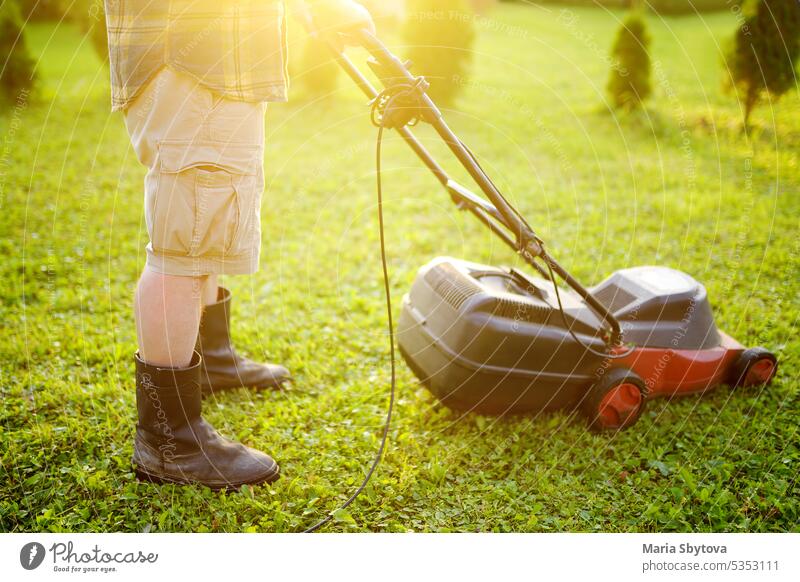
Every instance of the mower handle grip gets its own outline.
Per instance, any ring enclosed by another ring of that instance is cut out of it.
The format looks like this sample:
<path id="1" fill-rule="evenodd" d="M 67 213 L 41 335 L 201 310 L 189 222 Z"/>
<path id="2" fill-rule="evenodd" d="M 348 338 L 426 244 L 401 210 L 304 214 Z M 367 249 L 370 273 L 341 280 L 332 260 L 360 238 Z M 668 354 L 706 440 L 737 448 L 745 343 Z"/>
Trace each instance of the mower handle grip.
<path id="1" fill-rule="evenodd" d="M 364 28 L 360 28 L 353 33 L 354 37 L 359 41 L 360 45 L 372 54 L 376 51 L 389 53 L 389 51 L 380 39 L 368 29 Z"/>
<path id="2" fill-rule="evenodd" d="M 385 44 L 374 34 L 370 30 L 361 28 L 353 33 L 354 37 L 365 50 L 383 66 L 395 69 L 392 72 L 398 76 L 404 77 L 408 80 L 414 80 L 414 75 L 410 72 L 406 63 L 389 50 Z M 430 105 L 434 105 L 431 101 Z"/>
<path id="3" fill-rule="evenodd" d="M 410 71 L 403 61 L 393 54 L 379 38 L 370 30 L 366 28 L 362 28 L 356 29 L 351 32 L 321 33 L 313 29 L 310 24 L 306 24 L 306 30 L 309 34 L 318 35 L 321 39 L 335 55 L 340 58 L 344 56 L 344 50 L 346 43 L 336 41 L 335 36 L 349 36 L 357 42 L 357 45 L 365 49 L 370 55 L 383 64 L 389 64 L 395 67 L 399 67 L 398 73 L 404 73 L 411 77 Z"/>

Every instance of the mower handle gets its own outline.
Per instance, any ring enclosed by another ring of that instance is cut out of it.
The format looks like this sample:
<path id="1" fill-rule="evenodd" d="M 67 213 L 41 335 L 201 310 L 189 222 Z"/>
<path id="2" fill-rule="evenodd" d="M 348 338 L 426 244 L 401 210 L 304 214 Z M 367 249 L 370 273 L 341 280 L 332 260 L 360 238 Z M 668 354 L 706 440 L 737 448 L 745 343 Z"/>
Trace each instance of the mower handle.
<path id="1" fill-rule="evenodd" d="M 472 154 L 444 121 L 441 112 L 424 90 L 419 93 L 420 107 L 424 120 L 432 125 L 491 202 L 491 205 L 476 203 L 480 197 L 464 195 L 469 191 L 464 187 L 457 184 L 444 175 L 440 176 L 440 182 L 462 203 L 473 205 L 477 204 L 514 233 L 518 241 L 517 250 L 524 255 L 528 255 L 532 258 L 542 255 L 541 241 L 524 219 L 505 199 L 480 166 Z M 384 74 L 379 76 L 386 89 L 399 84 L 415 84 L 419 80 L 409 70 L 408 66 L 390 51 L 376 36 L 366 29 L 359 29 L 352 34 L 370 54 L 377 66 L 373 67 Z M 380 94 L 341 51 L 329 43 L 340 63 L 354 80 L 371 99 L 375 99 Z"/>
<path id="2" fill-rule="evenodd" d="M 616 317 L 546 251 L 541 240 L 515 208 L 506 200 L 469 150 L 445 122 L 439 109 L 423 89 L 418 95 L 421 112 L 421 119 L 431 124 L 489 200 L 485 200 L 450 178 L 446 172 L 416 138 L 407 124 L 394 128 L 446 189 L 458 207 L 469 211 L 521 256 L 530 265 L 553 284 L 558 284 L 550 275 L 550 269 L 586 301 L 589 306 L 611 327 L 608 344 L 613 347 L 622 343 L 622 332 L 620 324 Z M 350 33 L 373 58 L 378 67 L 373 67 L 384 85 L 386 90 L 397 84 L 416 84 L 419 79 L 410 72 L 408 66 L 396 56 L 368 29 L 360 29 Z M 339 64 L 371 101 L 382 95 L 330 38 L 323 38 Z M 543 268 L 538 262 L 537 257 L 545 262 L 549 269 Z"/>

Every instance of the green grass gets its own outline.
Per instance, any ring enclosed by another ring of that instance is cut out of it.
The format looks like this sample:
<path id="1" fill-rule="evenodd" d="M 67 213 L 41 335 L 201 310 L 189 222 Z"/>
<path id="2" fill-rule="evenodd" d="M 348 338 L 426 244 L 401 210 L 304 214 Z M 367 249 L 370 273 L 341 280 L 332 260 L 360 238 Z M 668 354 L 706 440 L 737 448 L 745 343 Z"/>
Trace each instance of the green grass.
<path id="1" fill-rule="evenodd" d="M 750 135 L 740 132 L 740 108 L 721 92 L 720 47 L 736 24 L 730 14 L 675 18 L 649 17 L 659 74 L 651 106 L 643 113 L 617 118 L 604 108 L 605 56 L 621 14 L 574 8 L 578 21 L 565 28 L 558 9 L 503 5 L 480 28 L 473 76 L 449 120 L 566 266 L 585 282 L 597 282 L 616 268 L 659 263 L 684 270 L 706 283 L 719 326 L 747 345 L 764 345 L 780 355 L 780 374 L 769 390 L 719 390 L 704 397 L 654 401 L 635 428 L 613 437 L 588 434 L 581 419 L 563 413 L 504 420 L 452 413 L 435 402 L 401 362 L 397 410 L 387 454 L 371 485 L 349 512 L 338 514 L 329 531 L 798 531 L 798 363 L 800 166 L 800 110 L 796 93 L 758 109 Z M 223 433 L 275 454 L 284 474 L 277 484 L 224 494 L 191 487 L 154 486 L 136 482 L 129 464 L 135 423 L 131 292 L 143 264 L 142 172 L 129 147 L 121 115 L 108 113 L 107 73 L 73 28 L 42 25 L 30 28 L 30 43 L 41 55 L 39 92 L 26 108 L 0 115 L 0 253 L 0 391 L 0 531 L 297 531 L 337 507 L 360 481 L 376 449 L 388 394 L 388 359 L 375 212 L 373 139 L 364 100 L 343 81 L 341 94 L 321 105 L 301 98 L 269 108 L 262 269 L 255 277 L 227 280 L 237 296 L 235 341 L 244 352 L 288 364 L 297 380 L 286 393 L 240 391 L 205 402 L 205 415 Z M 421 264 L 445 253 L 490 263 L 514 263 L 514 256 L 472 220 L 454 209 L 433 179 L 393 136 L 384 154 L 388 250 L 396 306 Z M 420 134 L 437 154 L 444 150 L 423 127 Z"/>

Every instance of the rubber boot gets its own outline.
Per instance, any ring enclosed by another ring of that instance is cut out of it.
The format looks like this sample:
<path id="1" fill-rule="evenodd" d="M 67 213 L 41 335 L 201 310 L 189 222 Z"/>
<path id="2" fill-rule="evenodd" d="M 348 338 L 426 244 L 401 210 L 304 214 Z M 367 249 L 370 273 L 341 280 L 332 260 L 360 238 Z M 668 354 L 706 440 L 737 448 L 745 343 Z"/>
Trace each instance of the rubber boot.
<path id="1" fill-rule="evenodd" d="M 136 395 L 138 415 L 133 458 L 136 476 L 141 480 L 159 483 L 200 484 L 215 489 L 235 489 L 245 484 L 255 484 L 274 481 L 279 477 L 279 466 L 270 456 L 220 436 L 213 427 L 201 417 L 200 356 L 195 353 L 190 366 L 182 369 L 157 367 L 146 364 L 136 353 Z"/>
<path id="2" fill-rule="evenodd" d="M 204 394 L 242 387 L 251 387 L 260 389 L 280 387 L 282 383 L 290 379 L 289 371 L 284 367 L 274 364 L 260 364 L 238 354 L 232 346 L 230 332 L 231 293 L 226 288 L 218 287 L 218 301 L 205 307 L 201 320 L 196 349 L 202 357 L 201 374 L 201 386 Z"/>

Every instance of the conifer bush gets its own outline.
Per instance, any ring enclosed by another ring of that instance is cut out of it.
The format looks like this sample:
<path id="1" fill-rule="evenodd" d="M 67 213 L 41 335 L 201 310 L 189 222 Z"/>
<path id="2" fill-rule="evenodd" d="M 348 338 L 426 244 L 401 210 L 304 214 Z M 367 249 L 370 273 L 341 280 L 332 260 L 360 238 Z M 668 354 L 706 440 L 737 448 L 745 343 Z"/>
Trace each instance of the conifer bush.
<path id="1" fill-rule="evenodd" d="M 618 32 L 617 36 L 613 45 L 611 57 L 614 64 L 611 69 L 607 86 L 607 91 L 614 107 L 631 110 L 640 107 L 651 93 L 651 65 L 649 52 L 650 38 L 643 14 L 639 11 L 635 11 L 627 16 Z"/>
<path id="2" fill-rule="evenodd" d="M 472 58 L 472 49 L 475 38 L 475 28 L 474 15 L 464 0 L 408 0 L 406 21 L 403 28 L 403 36 L 408 48 L 405 55 L 413 62 L 412 70 L 415 74 L 424 75 L 431 84 L 429 93 L 434 100 L 444 105 L 452 103 L 463 83 L 463 77 L 468 73 Z"/>
<path id="3" fill-rule="evenodd" d="M 325 43 L 308 34 L 304 45 L 301 58 L 298 64 L 299 70 L 298 82 L 309 97 L 326 97 L 335 92 L 338 82 L 339 67 Z"/>
<path id="4" fill-rule="evenodd" d="M 23 22 L 17 0 L 7 0 L 0 4 L 0 91 L 3 99 L 8 101 L 16 99 L 22 91 L 29 90 L 34 82 L 34 71 L 35 63 L 28 50 L 23 33 Z"/>
<path id="5" fill-rule="evenodd" d="M 86 16 L 83 23 L 84 28 L 89 36 L 91 44 L 100 60 L 105 62 L 108 58 L 108 40 L 106 20 L 103 3 L 95 1 L 86 12 Z"/>
<path id="6" fill-rule="evenodd" d="M 733 46 L 727 58 L 730 86 L 738 96 L 744 108 L 744 126 L 748 126 L 751 113 L 759 101 L 766 95 L 777 99 L 792 88 L 797 86 L 796 65 L 800 51 L 800 3 L 796 0 L 758 0 L 747 4 L 744 18 L 734 36 Z"/>

